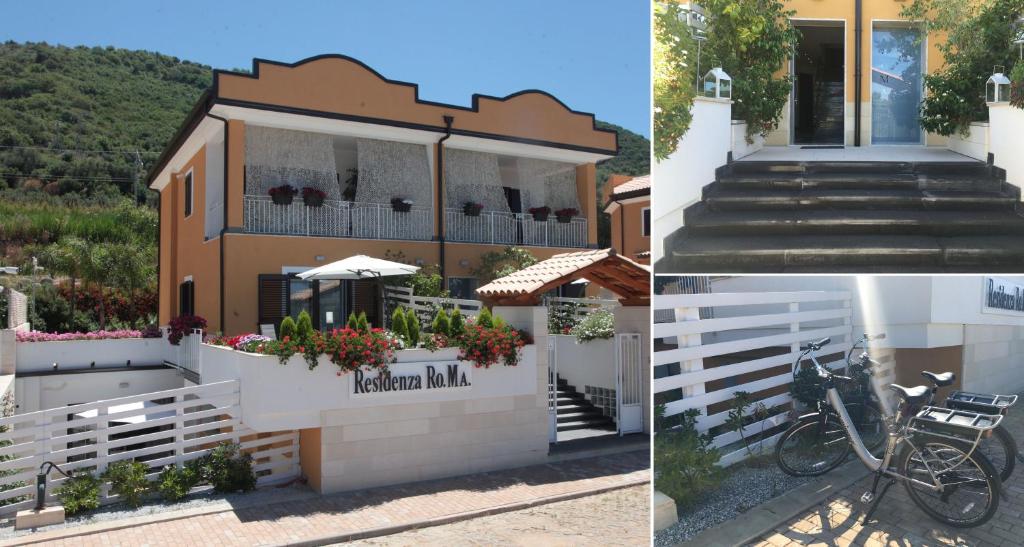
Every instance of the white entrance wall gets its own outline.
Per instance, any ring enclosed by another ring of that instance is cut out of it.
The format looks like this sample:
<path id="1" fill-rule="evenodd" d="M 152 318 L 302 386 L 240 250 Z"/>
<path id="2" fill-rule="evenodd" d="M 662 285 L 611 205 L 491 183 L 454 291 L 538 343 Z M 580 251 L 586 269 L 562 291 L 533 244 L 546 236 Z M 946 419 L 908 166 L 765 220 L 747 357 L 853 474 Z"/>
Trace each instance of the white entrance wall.
<path id="1" fill-rule="evenodd" d="M 581 343 L 573 335 L 552 335 L 555 340 L 556 354 L 558 361 L 557 371 L 559 376 L 575 387 L 580 393 L 584 393 L 586 386 L 599 387 L 612 390 L 616 390 L 614 343 L 614 339 L 603 340 L 599 339 Z"/>
<path id="2" fill-rule="evenodd" d="M 1006 170 L 1006 181 L 1024 189 L 1024 154 L 1021 154 L 1021 136 L 1024 132 L 1024 110 L 1011 106 L 1007 103 L 989 103 L 989 150 L 993 155 L 995 165 Z"/>
<path id="3" fill-rule="evenodd" d="M 15 398 L 17 414 L 56 408 L 74 404 L 80 404 L 184 387 L 184 380 L 177 370 L 170 368 L 136 370 L 124 369 L 63 374 L 46 374 L 15 377 Z"/>
<path id="4" fill-rule="evenodd" d="M 981 161 L 987 161 L 987 155 L 989 151 L 989 124 L 986 122 L 976 122 L 970 124 L 968 136 L 963 136 L 958 133 L 949 136 L 947 147 L 953 151 Z"/>

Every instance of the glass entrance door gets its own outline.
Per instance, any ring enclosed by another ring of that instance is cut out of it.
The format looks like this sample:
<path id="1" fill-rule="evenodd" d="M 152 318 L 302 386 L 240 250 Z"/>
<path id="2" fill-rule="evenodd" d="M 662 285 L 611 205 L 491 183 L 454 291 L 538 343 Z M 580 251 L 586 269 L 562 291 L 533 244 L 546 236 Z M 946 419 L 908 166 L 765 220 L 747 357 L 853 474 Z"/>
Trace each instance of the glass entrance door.
<path id="1" fill-rule="evenodd" d="M 875 26 L 872 33 L 871 76 L 871 124 L 872 144 L 923 144 L 923 134 L 919 121 L 920 106 L 923 93 L 922 71 L 923 63 L 923 42 L 918 29 L 894 27 Z"/>

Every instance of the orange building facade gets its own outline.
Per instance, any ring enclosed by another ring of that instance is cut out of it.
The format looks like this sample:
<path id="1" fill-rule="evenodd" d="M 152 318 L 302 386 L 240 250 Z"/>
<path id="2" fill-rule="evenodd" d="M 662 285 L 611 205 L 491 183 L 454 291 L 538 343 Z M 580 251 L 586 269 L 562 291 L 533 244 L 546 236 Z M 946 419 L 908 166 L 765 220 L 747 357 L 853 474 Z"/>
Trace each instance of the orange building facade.
<path id="1" fill-rule="evenodd" d="M 633 177 L 626 175 L 610 175 L 605 185 L 602 200 L 605 204 L 604 213 L 610 215 L 611 229 L 611 246 L 620 253 L 642 264 L 650 265 L 650 241 L 651 223 L 650 192 L 650 176 Z"/>
<path id="2" fill-rule="evenodd" d="M 437 265 L 453 295 L 470 298 L 477 284 L 473 274 L 482 254 L 512 245 L 525 247 L 540 260 L 561 252 L 597 247 L 596 162 L 615 156 L 618 147 L 615 132 L 596 128 L 593 114 L 576 112 L 543 91 L 524 91 L 502 98 L 474 95 L 469 108 L 419 100 L 417 85 L 389 80 L 357 60 L 330 54 L 288 64 L 255 59 L 251 74 L 214 71 L 214 85 L 203 95 L 151 173 L 147 183 L 160 197 L 159 318 L 162 325 L 179 315 L 194 314 L 207 318 L 209 330 L 233 334 L 258 331 L 261 324 L 278 324 L 282 317 L 309 310 L 318 329 L 340 326 L 349 312 L 374 309 L 375 288 L 368 282 L 306 282 L 295 278 L 294 273 L 360 253 L 422 266 Z M 550 208 L 549 218 L 529 211 Z M 570 219 L 563 211 L 577 209 Z"/>

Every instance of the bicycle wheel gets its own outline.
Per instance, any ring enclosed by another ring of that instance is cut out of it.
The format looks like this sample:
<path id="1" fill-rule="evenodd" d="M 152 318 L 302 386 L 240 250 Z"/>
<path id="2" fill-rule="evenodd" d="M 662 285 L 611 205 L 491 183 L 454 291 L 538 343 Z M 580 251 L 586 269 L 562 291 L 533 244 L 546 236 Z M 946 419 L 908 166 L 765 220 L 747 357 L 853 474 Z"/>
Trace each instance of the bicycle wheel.
<path id="1" fill-rule="evenodd" d="M 873 401 L 848 403 L 844 405 L 855 426 L 858 433 L 861 437 L 864 444 L 873 455 L 880 458 L 884 450 L 887 438 L 887 429 L 879 406 Z"/>
<path id="2" fill-rule="evenodd" d="M 850 449 L 850 444 L 845 430 L 835 415 L 828 415 L 823 419 L 817 414 L 802 417 L 781 436 L 776 446 L 775 455 L 777 463 L 784 472 L 793 476 L 813 476 L 820 475 L 834 468 L 843 462 Z"/>
<path id="3" fill-rule="evenodd" d="M 998 472 L 1002 482 L 1008 481 L 1014 470 L 1018 451 L 1015 440 L 1003 426 L 999 425 L 993 431 L 993 435 L 981 441 L 977 450 L 986 456 Z"/>
<path id="4" fill-rule="evenodd" d="M 952 444 L 946 441 L 929 439 L 914 446 L 910 446 L 900 455 L 898 471 L 901 475 L 915 479 L 926 484 L 920 484 L 911 480 L 904 480 L 904 485 L 913 502 L 935 520 L 954 527 L 965 528 L 978 526 L 988 521 L 998 508 L 1001 485 L 998 472 L 985 456 L 975 451 L 968 456 L 969 447 Z M 935 492 L 924 485 L 933 485 L 933 473 L 943 487 Z"/>

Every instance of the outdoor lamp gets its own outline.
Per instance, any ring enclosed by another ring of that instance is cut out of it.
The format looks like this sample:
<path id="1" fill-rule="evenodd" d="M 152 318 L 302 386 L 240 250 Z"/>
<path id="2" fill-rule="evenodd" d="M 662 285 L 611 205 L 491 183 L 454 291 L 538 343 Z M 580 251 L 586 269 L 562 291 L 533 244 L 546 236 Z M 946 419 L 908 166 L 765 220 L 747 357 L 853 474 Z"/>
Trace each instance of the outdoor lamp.
<path id="1" fill-rule="evenodd" d="M 720 67 L 715 67 L 706 74 L 704 78 L 704 96 L 708 97 L 726 99 L 731 99 L 731 77 Z"/>
<path id="2" fill-rule="evenodd" d="M 1008 102 L 1010 97 L 1010 79 L 1003 73 L 1004 67 L 998 66 L 994 68 L 994 74 L 987 80 L 986 87 L 986 102 L 993 103 Z"/>
<path id="3" fill-rule="evenodd" d="M 70 476 L 62 470 L 54 463 L 50 461 L 47 461 L 40 465 L 40 469 L 37 475 L 36 494 L 36 499 L 37 501 L 35 509 L 38 511 L 44 510 L 45 506 L 47 476 L 50 470 L 55 469 L 66 477 L 70 478 Z"/>

